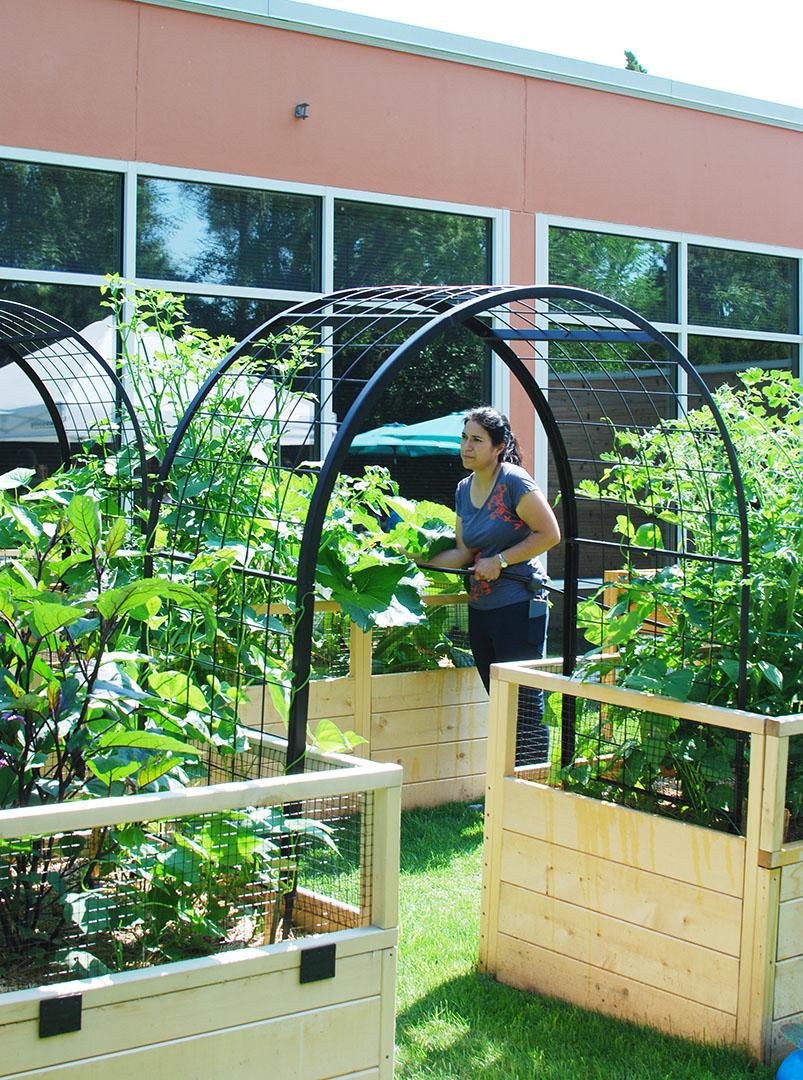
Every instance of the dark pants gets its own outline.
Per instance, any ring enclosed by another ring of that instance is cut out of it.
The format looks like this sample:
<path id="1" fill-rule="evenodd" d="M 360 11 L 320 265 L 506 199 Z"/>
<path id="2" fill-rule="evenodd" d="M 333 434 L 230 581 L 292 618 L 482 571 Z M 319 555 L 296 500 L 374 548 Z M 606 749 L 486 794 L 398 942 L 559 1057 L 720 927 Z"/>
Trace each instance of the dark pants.
<path id="1" fill-rule="evenodd" d="M 490 691 L 490 667 L 492 663 L 520 660 L 539 659 L 543 656 L 547 626 L 547 609 L 545 601 L 532 601 L 536 614 L 530 612 L 531 600 L 494 609 L 482 610 L 469 606 L 469 641 L 477 668 L 486 690 Z M 519 693 L 516 750 L 516 766 L 549 760 L 549 731 L 542 721 L 544 710 L 544 692 L 528 688 L 520 688 Z"/>

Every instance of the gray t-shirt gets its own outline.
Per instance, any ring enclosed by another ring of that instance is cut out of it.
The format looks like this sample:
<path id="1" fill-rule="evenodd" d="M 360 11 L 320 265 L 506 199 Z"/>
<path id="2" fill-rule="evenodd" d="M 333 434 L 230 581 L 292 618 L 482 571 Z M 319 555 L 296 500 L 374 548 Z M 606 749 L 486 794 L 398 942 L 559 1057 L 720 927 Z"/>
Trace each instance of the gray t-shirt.
<path id="1" fill-rule="evenodd" d="M 470 492 L 471 476 L 464 478 L 458 485 L 456 491 L 456 512 L 461 520 L 463 543 L 480 557 L 490 557 L 508 549 L 523 539 L 531 530 L 516 514 L 516 505 L 526 493 L 539 490 L 524 468 L 508 463 L 502 463 L 493 488 L 482 506 L 477 508 L 471 503 Z M 507 567 L 496 581 L 489 582 L 472 577 L 470 581 L 469 604 L 479 609 L 493 609 L 530 599 L 533 594 L 532 582 L 546 583 L 546 575 L 538 562 L 534 559 L 528 562 L 513 564 Z"/>

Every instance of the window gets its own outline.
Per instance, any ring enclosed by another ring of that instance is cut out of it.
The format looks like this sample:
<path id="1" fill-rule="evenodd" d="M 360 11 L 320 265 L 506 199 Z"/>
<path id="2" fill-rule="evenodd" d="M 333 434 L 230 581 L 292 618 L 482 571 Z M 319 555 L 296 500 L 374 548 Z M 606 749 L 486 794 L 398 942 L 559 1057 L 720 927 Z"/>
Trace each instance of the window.
<path id="1" fill-rule="evenodd" d="M 38 283 L 0 279 L 0 299 L 21 303 L 42 310 L 66 323 L 72 328 L 81 329 L 94 322 L 104 318 L 108 313 L 100 304 L 100 296 L 97 287 L 65 285 L 50 283 Z"/>
<path id="2" fill-rule="evenodd" d="M 316 197 L 142 176 L 138 181 L 137 210 L 137 277 L 232 285 L 248 289 L 289 289 L 315 292 L 320 290 L 321 201 Z"/>
<path id="3" fill-rule="evenodd" d="M 652 321 L 673 323 L 677 320 L 677 245 L 673 243 L 627 236 L 552 226 L 549 230 L 549 280 L 554 283 L 591 290 L 616 300 Z"/>
<path id="4" fill-rule="evenodd" d="M 737 383 L 736 372 L 755 365 L 768 369 L 784 367 L 798 374 L 801 344 L 799 314 L 801 302 L 800 258 L 776 253 L 717 246 L 679 236 L 626 236 L 611 232 L 547 221 L 549 258 L 548 281 L 586 287 L 623 302 L 651 321 L 680 332 L 679 346 L 703 375 L 710 390 L 724 382 Z M 683 291 L 687 295 L 686 317 L 682 319 L 677 300 Z M 686 281 L 681 280 L 682 266 L 686 265 Z M 724 335 L 721 330 L 741 332 Z"/>
<path id="5" fill-rule="evenodd" d="M 34 270 L 61 271 L 103 274 L 121 269 L 122 179 L 121 174 L 6 160 L 0 160 L 0 265 Z"/>
<path id="6" fill-rule="evenodd" d="M 137 285 L 158 287 L 182 294 L 188 324 L 241 341 L 278 312 L 319 295 L 323 289 L 359 284 L 492 282 L 495 213 L 388 204 L 305 185 L 299 190 L 273 189 L 268 181 L 166 169 L 72 158 L 65 155 L 9 151 L 0 161 L 0 297 L 39 308 L 80 330 L 109 315 L 98 293 L 106 275 L 117 273 Z M 489 398 L 491 366 L 488 347 L 466 332 L 455 332 L 421 353 L 416 371 L 401 372 L 399 387 L 387 393 L 369 421 L 375 426 L 393 419 L 408 422 L 420 419 L 421 386 L 425 386 L 432 415 L 444 414 Z M 341 420 L 354 396 L 345 384 L 334 406 Z M 324 221 L 334 221 L 333 235 L 324 243 Z M 136 204 L 136 222 L 124 216 Z"/>
<path id="7" fill-rule="evenodd" d="M 688 276 L 689 322 L 696 325 L 793 334 L 798 332 L 797 303 L 797 260 L 758 253 L 688 245 Z"/>
<path id="8" fill-rule="evenodd" d="M 368 285 L 403 284 L 456 284 L 487 283 L 492 280 L 491 261 L 491 221 L 487 218 L 396 206 L 337 200 L 335 204 L 334 249 L 334 280 L 336 289 Z"/>
<path id="9" fill-rule="evenodd" d="M 769 370 L 779 368 L 795 371 L 797 346 L 793 344 L 768 340 L 751 340 L 728 337 L 690 335 L 688 341 L 688 358 L 698 370 L 707 386 L 712 390 L 724 383 L 738 385 L 737 372 L 752 367 L 757 367 Z"/>

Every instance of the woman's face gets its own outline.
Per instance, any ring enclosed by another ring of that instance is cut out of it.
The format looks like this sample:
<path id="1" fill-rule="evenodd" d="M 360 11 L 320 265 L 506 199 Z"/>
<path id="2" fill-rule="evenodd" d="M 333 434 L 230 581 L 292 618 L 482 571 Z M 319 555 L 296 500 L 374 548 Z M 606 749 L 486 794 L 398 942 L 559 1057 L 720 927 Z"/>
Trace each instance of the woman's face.
<path id="1" fill-rule="evenodd" d="M 464 467 L 475 472 L 480 472 L 496 468 L 502 447 L 493 444 L 487 431 L 478 422 L 469 420 L 465 422 L 461 440 L 461 459 Z"/>

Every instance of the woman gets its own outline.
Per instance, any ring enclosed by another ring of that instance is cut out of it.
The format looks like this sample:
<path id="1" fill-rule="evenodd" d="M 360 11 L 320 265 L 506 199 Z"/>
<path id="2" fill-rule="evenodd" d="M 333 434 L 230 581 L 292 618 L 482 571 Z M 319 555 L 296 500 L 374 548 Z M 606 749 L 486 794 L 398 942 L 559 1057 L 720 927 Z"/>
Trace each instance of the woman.
<path id="1" fill-rule="evenodd" d="M 480 407 L 466 413 L 461 441 L 461 460 L 471 474 L 458 484 L 456 492 L 456 545 L 429 560 L 428 565 L 452 568 L 472 567 L 469 595 L 469 639 L 476 666 L 487 691 L 490 687 L 490 665 L 495 662 L 540 658 L 543 654 L 547 620 L 544 586 L 547 577 L 535 557 L 555 546 L 560 541 L 560 530 L 553 511 L 532 478 L 521 466 L 520 450 L 507 417 L 490 407 Z M 519 701 L 516 764 L 544 761 L 548 756 L 548 732 L 543 723 L 543 693 L 522 690 Z"/>

